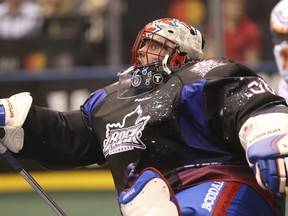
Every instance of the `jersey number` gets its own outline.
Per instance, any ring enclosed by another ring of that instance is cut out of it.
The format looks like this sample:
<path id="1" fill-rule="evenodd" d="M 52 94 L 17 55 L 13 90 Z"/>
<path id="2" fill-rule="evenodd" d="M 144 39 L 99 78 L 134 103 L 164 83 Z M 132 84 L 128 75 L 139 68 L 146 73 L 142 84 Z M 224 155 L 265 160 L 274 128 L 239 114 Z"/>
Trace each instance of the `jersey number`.
<path id="1" fill-rule="evenodd" d="M 255 94 L 260 94 L 264 93 L 268 91 L 272 93 L 272 94 L 276 94 L 275 93 L 271 87 L 265 82 L 261 79 L 257 79 L 259 80 L 252 81 L 252 82 L 248 84 L 248 87 L 251 92 Z"/>

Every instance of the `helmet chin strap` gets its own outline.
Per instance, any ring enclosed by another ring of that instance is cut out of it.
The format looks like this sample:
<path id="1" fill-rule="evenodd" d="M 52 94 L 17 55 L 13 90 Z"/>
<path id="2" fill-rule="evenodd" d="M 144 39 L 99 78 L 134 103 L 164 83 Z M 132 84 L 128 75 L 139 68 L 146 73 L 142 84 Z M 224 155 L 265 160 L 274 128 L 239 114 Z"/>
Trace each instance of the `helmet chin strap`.
<path id="1" fill-rule="evenodd" d="M 169 56 L 170 55 L 166 54 L 162 62 L 163 69 L 169 76 L 172 72 L 168 66 L 167 62 L 168 63 Z"/>

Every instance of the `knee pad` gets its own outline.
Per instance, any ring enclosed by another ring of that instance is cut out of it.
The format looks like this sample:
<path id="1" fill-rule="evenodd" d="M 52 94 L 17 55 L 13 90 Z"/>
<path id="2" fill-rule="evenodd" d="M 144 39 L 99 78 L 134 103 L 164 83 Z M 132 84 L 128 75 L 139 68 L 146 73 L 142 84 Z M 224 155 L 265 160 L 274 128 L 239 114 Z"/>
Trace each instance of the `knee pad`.
<path id="1" fill-rule="evenodd" d="M 129 189 L 122 192 L 119 197 L 119 202 L 121 211 L 123 216 L 157 216 L 161 215 L 170 216 L 181 216 L 180 209 L 174 193 L 170 186 L 164 177 L 160 172 L 153 168 L 148 168 L 142 172 L 135 182 Z"/>

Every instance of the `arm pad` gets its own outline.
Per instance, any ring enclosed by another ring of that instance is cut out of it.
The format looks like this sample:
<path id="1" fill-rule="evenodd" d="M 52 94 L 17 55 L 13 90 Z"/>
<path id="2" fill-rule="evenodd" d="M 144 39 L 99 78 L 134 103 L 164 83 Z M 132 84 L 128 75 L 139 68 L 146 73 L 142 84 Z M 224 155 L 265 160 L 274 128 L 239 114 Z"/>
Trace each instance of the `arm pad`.
<path id="1" fill-rule="evenodd" d="M 32 103 L 32 98 L 29 92 L 25 92 L 17 94 L 10 97 L 11 98 L 0 99 L 0 142 L 6 146 L 11 152 L 17 153 L 21 150 L 23 146 L 24 136 L 24 131 L 22 126 L 26 118 Z"/>

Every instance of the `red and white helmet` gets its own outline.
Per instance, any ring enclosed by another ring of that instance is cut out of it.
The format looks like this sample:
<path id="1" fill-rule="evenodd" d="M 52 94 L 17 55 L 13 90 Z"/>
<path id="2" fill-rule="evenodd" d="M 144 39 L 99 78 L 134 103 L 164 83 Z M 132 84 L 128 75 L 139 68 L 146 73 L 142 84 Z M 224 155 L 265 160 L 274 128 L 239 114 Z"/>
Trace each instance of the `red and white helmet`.
<path id="1" fill-rule="evenodd" d="M 272 36 L 272 39 L 274 44 L 278 44 L 282 42 L 284 40 L 288 41 L 288 36 L 287 38 L 288 32 L 288 0 L 281 0 L 275 5 L 271 12 L 270 19 L 270 28 Z"/>
<path id="2" fill-rule="evenodd" d="M 161 51 L 157 54 L 158 56 L 158 60 L 157 64 L 162 66 L 162 62 L 166 56 L 167 65 L 176 66 L 180 66 L 184 64 L 189 61 L 198 60 L 202 60 L 203 56 L 202 50 L 205 43 L 200 31 L 184 22 L 177 19 L 169 18 L 162 18 L 147 24 L 139 33 L 132 49 L 132 60 L 131 64 L 135 67 L 139 67 L 143 66 L 139 61 L 139 50 L 146 44 L 152 41 L 154 41 L 162 45 L 162 51 L 165 47 L 166 51 L 164 55 Z M 150 62 L 147 58 L 148 65 L 156 63 L 154 62 Z M 153 55 L 157 55 L 154 52 Z M 167 55 L 167 50 L 169 51 Z"/>

